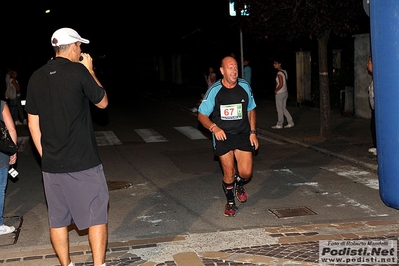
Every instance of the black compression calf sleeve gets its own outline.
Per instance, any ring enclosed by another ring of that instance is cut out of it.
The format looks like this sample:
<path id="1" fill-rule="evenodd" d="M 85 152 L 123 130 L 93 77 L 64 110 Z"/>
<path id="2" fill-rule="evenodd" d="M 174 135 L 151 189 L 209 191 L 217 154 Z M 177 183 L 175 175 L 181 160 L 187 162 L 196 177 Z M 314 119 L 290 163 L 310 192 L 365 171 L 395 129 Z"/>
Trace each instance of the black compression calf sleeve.
<path id="1" fill-rule="evenodd" d="M 235 200 L 234 201 L 235 193 L 234 195 L 235 191 L 235 185 L 234 183 L 230 184 L 225 184 L 227 183 L 223 182 L 223 189 L 225 193 L 227 201 L 230 202 L 234 202 Z"/>

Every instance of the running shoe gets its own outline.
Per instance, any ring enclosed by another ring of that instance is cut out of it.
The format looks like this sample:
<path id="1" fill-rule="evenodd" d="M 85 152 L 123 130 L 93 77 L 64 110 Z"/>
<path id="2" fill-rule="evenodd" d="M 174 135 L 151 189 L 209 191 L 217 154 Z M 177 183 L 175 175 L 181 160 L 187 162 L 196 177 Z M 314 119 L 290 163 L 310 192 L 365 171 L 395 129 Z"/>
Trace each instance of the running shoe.
<path id="1" fill-rule="evenodd" d="M 247 201 L 247 193 L 243 185 L 238 185 L 237 183 L 236 188 L 236 197 L 239 202 L 244 203 Z"/>
<path id="2" fill-rule="evenodd" d="M 8 234 L 13 232 L 15 231 L 15 227 L 13 226 L 1 225 L 0 228 L 0 235 Z"/>
<path id="3" fill-rule="evenodd" d="M 373 153 L 373 155 L 377 155 L 377 149 L 375 148 L 370 148 L 369 147 L 368 152 Z"/>
<path id="4" fill-rule="evenodd" d="M 237 207 L 235 203 L 233 202 L 230 203 L 230 202 L 225 205 L 224 216 L 229 217 L 234 217 L 236 214 L 238 208 Z"/>
<path id="5" fill-rule="evenodd" d="M 273 129 L 281 129 L 284 127 L 281 125 L 276 125 L 271 127 Z"/>
<path id="6" fill-rule="evenodd" d="M 283 127 L 285 128 L 290 128 L 294 127 L 294 123 L 290 123 L 292 124 L 287 124 L 287 125 Z"/>

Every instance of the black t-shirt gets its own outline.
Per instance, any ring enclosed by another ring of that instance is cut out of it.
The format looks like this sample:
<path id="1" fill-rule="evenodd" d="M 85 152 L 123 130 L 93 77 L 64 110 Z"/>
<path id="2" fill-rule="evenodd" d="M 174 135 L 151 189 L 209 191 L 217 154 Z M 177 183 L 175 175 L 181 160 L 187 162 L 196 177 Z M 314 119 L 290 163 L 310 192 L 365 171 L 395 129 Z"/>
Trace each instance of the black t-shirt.
<path id="1" fill-rule="evenodd" d="M 93 129 L 90 110 L 90 102 L 95 104 L 100 102 L 103 98 L 105 93 L 104 89 L 98 85 L 85 66 L 80 63 L 76 63 L 64 58 L 56 58 L 40 68 L 33 73 L 28 83 L 26 103 L 25 110 L 30 114 L 39 116 L 39 120 L 41 133 L 42 155 L 42 169 L 44 172 L 57 173 L 63 173 L 81 171 L 91 168 L 100 164 L 101 162 L 97 149 L 97 145 Z"/>
<path id="2" fill-rule="evenodd" d="M 234 88 L 229 89 L 223 86 L 221 79 L 213 84 L 207 91 L 199 108 L 199 112 L 209 117 L 219 127 L 229 134 L 249 134 L 250 128 L 248 112 L 256 108 L 256 104 L 253 97 L 252 90 L 248 82 L 243 79 L 239 78 L 237 84 Z"/>

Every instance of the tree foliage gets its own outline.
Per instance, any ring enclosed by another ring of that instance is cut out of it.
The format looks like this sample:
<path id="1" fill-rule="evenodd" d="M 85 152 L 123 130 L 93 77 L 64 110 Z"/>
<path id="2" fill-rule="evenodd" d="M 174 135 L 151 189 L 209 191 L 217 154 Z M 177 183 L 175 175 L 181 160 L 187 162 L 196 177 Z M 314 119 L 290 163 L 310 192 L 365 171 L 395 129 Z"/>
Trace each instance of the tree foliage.
<path id="1" fill-rule="evenodd" d="M 365 14 L 361 0 L 244 0 L 238 0 L 235 5 L 238 8 L 246 6 L 250 15 L 241 20 L 242 26 L 245 30 L 262 39 L 275 40 L 273 41 L 284 40 L 290 41 L 307 39 L 317 41 L 318 47 L 319 82 L 320 98 L 320 136 L 325 139 L 331 138 L 330 119 L 330 106 L 329 83 L 328 73 L 331 73 L 328 68 L 328 44 L 331 33 L 340 38 L 354 33 L 361 28 L 361 16 Z"/>
<path id="2" fill-rule="evenodd" d="M 240 6 L 240 1 L 244 1 L 248 7 L 250 15 L 243 21 L 246 29 L 262 37 L 267 36 L 274 39 L 292 40 L 305 37 L 311 39 L 316 39 L 324 36 L 326 31 L 330 31 L 337 36 L 344 36 L 354 32 L 360 28 L 360 18 L 364 13 L 361 0 L 266 0 L 239 0 L 237 6 Z"/>

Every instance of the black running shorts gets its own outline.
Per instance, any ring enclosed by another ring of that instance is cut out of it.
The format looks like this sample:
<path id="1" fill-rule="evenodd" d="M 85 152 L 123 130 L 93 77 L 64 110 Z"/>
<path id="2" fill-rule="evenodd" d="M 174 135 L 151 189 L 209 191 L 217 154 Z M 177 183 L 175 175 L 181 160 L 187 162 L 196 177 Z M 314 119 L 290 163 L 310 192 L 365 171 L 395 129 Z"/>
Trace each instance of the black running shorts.
<path id="1" fill-rule="evenodd" d="M 239 150 L 244 151 L 248 151 L 253 152 L 253 148 L 251 145 L 250 141 L 249 134 L 230 134 L 226 133 L 226 140 L 222 141 L 216 140 L 215 136 L 213 134 L 213 141 L 214 155 L 219 156 L 221 156 L 225 154 L 230 151 L 238 149 Z"/>

